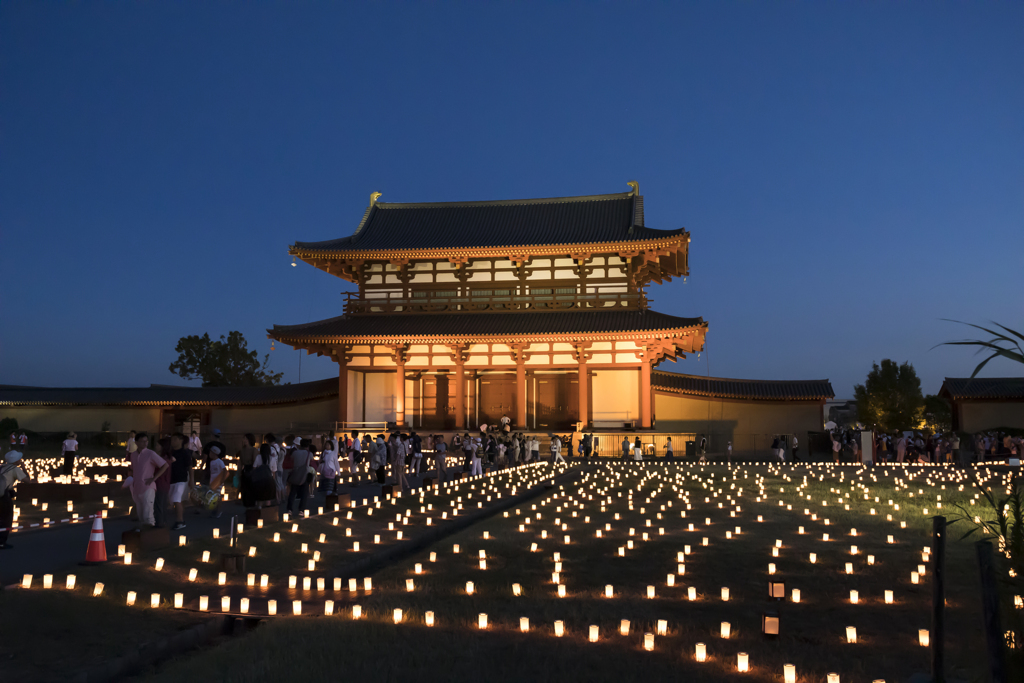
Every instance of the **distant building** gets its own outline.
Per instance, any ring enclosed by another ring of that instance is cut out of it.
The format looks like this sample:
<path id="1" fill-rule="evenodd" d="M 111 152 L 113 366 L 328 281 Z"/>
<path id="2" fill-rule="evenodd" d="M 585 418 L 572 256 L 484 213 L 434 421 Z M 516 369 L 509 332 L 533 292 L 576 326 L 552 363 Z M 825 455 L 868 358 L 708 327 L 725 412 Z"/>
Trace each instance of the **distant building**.
<path id="1" fill-rule="evenodd" d="M 1016 429 L 1024 429 L 1024 377 L 992 378 L 979 378 L 945 378 L 939 393 L 941 397 L 951 402 L 952 422 L 953 429 L 957 431 L 976 432 L 985 431 L 1004 427 Z"/>

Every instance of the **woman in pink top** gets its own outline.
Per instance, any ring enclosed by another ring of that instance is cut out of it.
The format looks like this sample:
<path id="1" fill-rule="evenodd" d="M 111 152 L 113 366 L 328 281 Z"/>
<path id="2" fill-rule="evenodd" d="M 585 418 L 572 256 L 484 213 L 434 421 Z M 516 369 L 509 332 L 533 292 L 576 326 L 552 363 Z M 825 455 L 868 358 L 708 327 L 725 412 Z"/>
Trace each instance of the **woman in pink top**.
<path id="1" fill-rule="evenodd" d="M 137 449 L 131 456 L 132 467 L 133 471 L 132 495 L 136 505 L 138 519 L 143 524 L 150 526 L 155 526 L 154 513 L 154 507 L 156 492 L 156 486 L 155 482 L 169 467 L 168 463 L 159 455 L 148 448 L 148 434 L 140 433 L 135 438 Z"/>

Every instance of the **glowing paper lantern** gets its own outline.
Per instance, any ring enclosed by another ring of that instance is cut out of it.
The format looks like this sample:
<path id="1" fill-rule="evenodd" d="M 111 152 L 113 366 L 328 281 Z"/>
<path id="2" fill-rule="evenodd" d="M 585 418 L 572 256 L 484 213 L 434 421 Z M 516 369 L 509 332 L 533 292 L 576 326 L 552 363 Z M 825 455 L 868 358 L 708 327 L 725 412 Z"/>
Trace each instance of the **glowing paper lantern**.
<path id="1" fill-rule="evenodd" d="M 589 628 L 589 637 L 588 635 L 589 642 L 597 642 L 599 638 L 599 625 L 590 625 Z"/>
<path id="2" fill-rule="evenodd" d="M 488 617 L 486 613 L 478 613 L 478 628 L 482 630 L 487 629 L 488 623 Z"/>
<path id="3" fill-rule="evenodd" d="M 688 600 L 693 601 L 697 600 L 697 595 L 696 588 L 690 585 L 687 590 Z"/>
<path id="4" fill-rule="evenodd" d="M 928 647 L 930 640 L 930 635 L 928 629 L 919 629 L 919 644 L 924 647 Z"/>
<path id="5" fill-rule="evenodd" d="M 620 627 L 619 631 L 621 636 L 628 636 L 630 629 L 630 621 L 626 619 L 620 620 Z"/>
<path id="6" fill-rule="evenodd" d="M 801 599 L 801 593 L 800 589 L 793 588 L 791 594 L 791 600 L 795 603 L 799 603 Z"/>
<path id="7" fill-rule="evenodd" d="M 434 611 L 425 611 L 425 622 L 428 627 L 434 626 Z"/>
<path id="8" fill-rule="evenodd" d="M 658 620 L 657 625 L 657 635 L 663 636 L 667 635 L 667 620 Z"/>
<path id="9" fill-rule="evenodd" d="M 302 600 L 292 600 L 292 610 L 293 615 L 297 616 L 301 615 L 302 609 Z"/>
<path id="10" fill-rule="evenodd" d="M 796 669 L 795 665 L 791 664 L 784 664 L 784 683 L 796 683 Z"/>
<path id="11" fill-rule="evenodd" d="M 514 583 L 512 587 L 513 595 L 516 596 L 520 596 L 521 594 L 521 585 L 518 583 Z"/>
<path id="12" fill-rule="evenodd" d="M 747 653 L 741 652 L 737 654 L 737 671 L 741 672 L 745 672 L 749 671 L 749 658 Z"/>
<path id="13" fill-rule="evenodd" d="M 609 584 L 605 586 L 604 595 L 605 597 L 609 598 L 613 597 L 613 586 Z"/>
<path id="14" fill-rule="evenodd" d="M 726 639 L 730 638 L 731 630 L 731 623 L 722 621 L 724 622 L 721 622 L 720 633 L 721 638 Z"/>
<path id="15" fill-rule="evenodd" d="M 645 633 L 644 638 L 644 649 L 647 651 L 653 651 L 654 647 L 654 634 L 650 633 Z"/>
<path id="16" fill-rule="evenodd" d="M 729 588 L 727 587 L 722 587 L 721 592 L 721 597 L 722 601 L 728 601 L 730 596 Z"/>
<path id="17" fill-rule="evenodd" d="M 847 626 L 846 629 L 846 637 L 848 643 L 857 643 L 857 637 L 856 628 L 853 626 Z"/>
<path id="18" fill-rule="evenodd" d="M 222 596 L 221 601 L 221 608 L 222 612 L 230 612 L 230 606 L 231 600 L 230 596 Z"/>
<path id="19" fill-rule="evenodd" d="M 892 590 L 885 590 L 884 599 L 886 604 L 892 604 L 894 600 L 894 594 Z"/>
<path id="20" fill-rule="evenodd" d="M 529 619 L 526 617 L 520 617 L 520 630 L 523 632 L 527 632 L 529 629 Z"/>
<path id="21" fill-rule="evenodd" d="M 105 585 L 101 582 L 97 582 L 95 585 L 92 593 L 94 597 L 99 597 L 102 593 Z"/>
<path id="22" fill-rule="evenodd" d="M 136 599 L 136 591 L 130 591 L 127 593 L 127 597 L 126 601 L 128 606 L 134 606 Z"/>
<path id="23" fill-rule="evenodd" d="M 695 643 L 695 660 L 698 662 L 705 662 L 707 655 L 706 647 L 705 643 Z"/>
<path id="24" fill-rule="evenodd" d="M 850 600 L 851 604 L 857 604 L 859 601 L 859 595 L 857 590 L 850 590 Z"/>
<path id="25" fill-rule="evenodd" d="M 352 618 L 356 620 L 362 617 L 362 610 L 360 605 L 352 605 Z"/>
<path id="26" fill-rule="evenodd" d="M 173 603 L 175 609 L 181 609 L 183 606 L 183 593 L 175 593 Z"/>
<path id="27" fill-rule="evenodd" d="M 554 635 L 557 637 L 562 637 L 564 634 L 564 624 L 562 620 L 558 620 L 554 622 Z"/>
<path id="28" fill-rule="evenodd" d="M 209 600 L 208 596 L 202 595 L 204 596 L 200 596 L 199 603 L 199 607 L 200 611 L 208 611 Z"/>
<path id="29" fill-rule="evenodd" d="M 277 600 L 268 600 L 268 615 L 272 616 L 277 614 Z"/>

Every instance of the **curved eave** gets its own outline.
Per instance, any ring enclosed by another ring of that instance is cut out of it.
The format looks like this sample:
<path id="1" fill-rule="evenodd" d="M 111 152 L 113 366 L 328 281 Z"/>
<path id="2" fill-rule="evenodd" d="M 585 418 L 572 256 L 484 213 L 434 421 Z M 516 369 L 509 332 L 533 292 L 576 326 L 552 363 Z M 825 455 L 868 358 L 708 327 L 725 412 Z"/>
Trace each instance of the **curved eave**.
<path id="1" fill-rule="evenodd" d="M 759 396 L 740 394 L 731 394 L 727 393 L 691 391 L 660 386 L 654 386 L 653 389 L 658 392 L 703 398 L 769 402 L 818 402 L 831 399 L 831 396 L 820 395 L 800 397 L 783 397 Z"/>
<path id="2" fill-rule="evenodd" d="M 686 327 L 666 329 L 634 330 L 619 332 L 576 332 L 554 333 L 511 333 L 500 335 L 374 335 L 363 336 L 329 335 L 289 335 L 267 330 L 268 337 L 289 345 L 304 344 L 380 343 L 451 343 L 464 342 L 487 343 L 502 343 L 512 339 L 520 339 L 543 342 L 577 339 L 612 340 L 657 337 L 667 338 L 685 336 L 694 331 L 706 330 L 709 324 L 705 322 L 700 324 Z"/>
<path id="3" fill-rule="evenodd" d="M 352 260 L 386 260 L 397 259 L 446 260 L 452 258 L 506 258 L 510 256 L 545 256 L 566 255 L 579 252 L 603 253 L 641 250 L 662 249 L 677 243 L 688 244 L 690 240 L 690 233 L 682 229 L 664 237 L 635 240 L 608 241 L 587 243 L 573 242 L 538 245 L 468 246 L 454 249 L 442 248 L 354 250 L 314 249 L 315 243 L 295 243 L 289 247 L 289 254 L 315 266 L 309 259 Z"/>

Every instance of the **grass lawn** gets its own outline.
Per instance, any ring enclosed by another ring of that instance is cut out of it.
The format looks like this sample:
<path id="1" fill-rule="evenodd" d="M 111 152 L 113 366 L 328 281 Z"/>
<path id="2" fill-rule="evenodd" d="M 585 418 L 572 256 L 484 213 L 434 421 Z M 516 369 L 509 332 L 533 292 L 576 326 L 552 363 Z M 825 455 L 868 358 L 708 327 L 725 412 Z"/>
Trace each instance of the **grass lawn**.
<path id="1" fill-rule="evenodd" d="M 337 603 L 334 618 L 279 618 L 238 641 L 170 663 L 151 675 L 152 680 L 181 680 L 203 674 L 227 681 L 269 680 L 283 676 L 319 679 L 332 670 L 373 680 L 620 680 L 624 679 L 782 680 L 783 664 L 794 663 L 799 681 L 824 681 L 827 672 L 839 672 L 841 681 L 902 680 L 929 667 L 929 649 L 918 645 L 918 630 L 930 628 L 931 586 L 924 548 L 931 545 L 931 515 L 952 513 L 955 502 L 971 508 L 977 494 L 958 470 L 932 467 L 862 469 L 854 466 L 656 465 L 601 464 L 579 480 L 479 524 L 373 576 L 373 590 Z M 977 573 L 971 543 L 958 541 L 955 526 L 947 546 L 947 672 L 967 681 L 980 677 L 985 667 Z M 760 633 L 763 612 L 779 614 L 781 635 L 769 640 Z M 784 582 L 786 600 L 773 602 L 768 595 L 768 580 Z M 750 672 L 737 673 L 737 656 L 747 652 Z M 695 660 L 696 644 L 705 643 L 707 662 Z M 654 635 L 653 652 L 643 649 L 645 633 Z M 916 585 L 910 579 L 923 563 L 927 569 Z M 264 648 L 273 648 L 273 657 L 253 657 Z M 352 605 L 357 602 L 363 617 L 353 621 Z M 598 628 L 597 642 L 588 642 L 592 625 Z M 730 624 L 729 638 L 722 638 L 722 621 Z M 402 623 L 394 624 L 394 609 L 402 609 Z M 856 642 L 848 642 L 848 627 L 856 628 Z M 480 614 L 486 614 L 487 629 L 479 629 Z M 433 612 L 434 626 L 426 625 L 426 613 Z M 627 635 L 621 635 L 622 620 L 629 620 Z"/>

